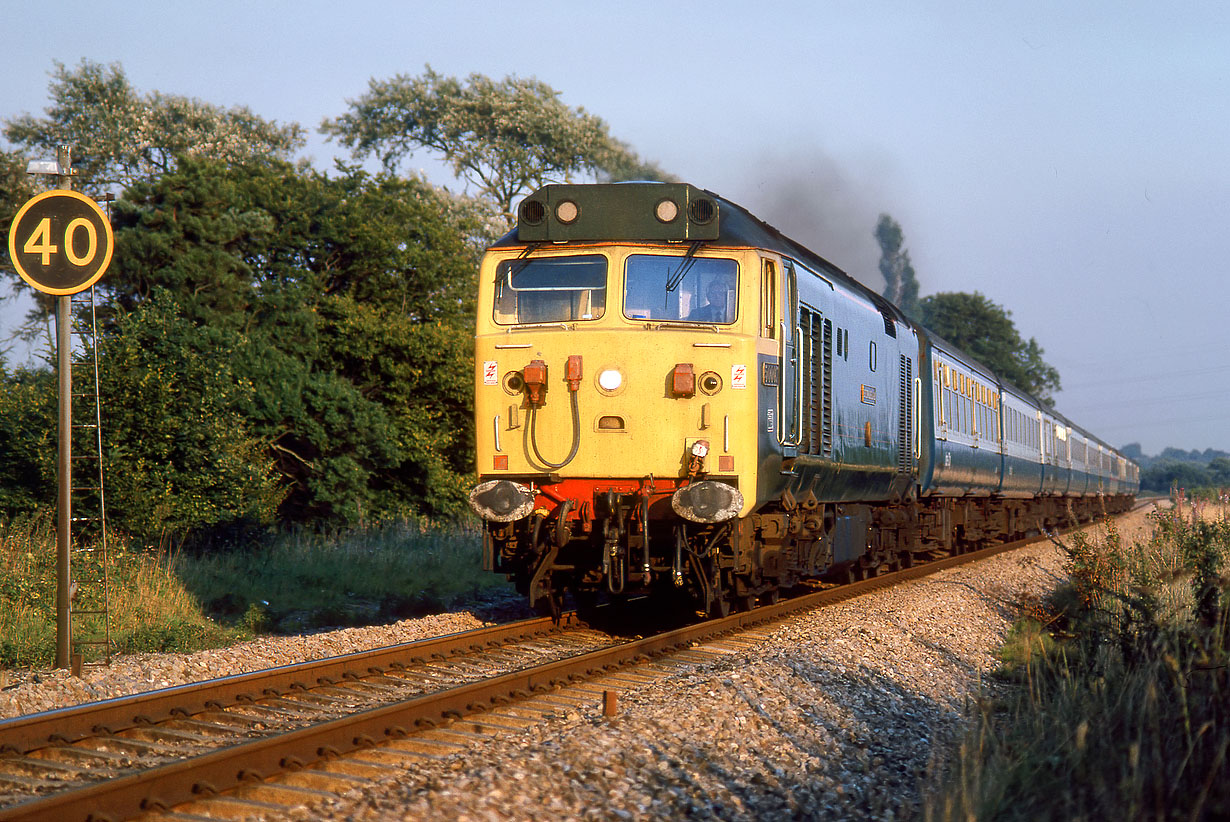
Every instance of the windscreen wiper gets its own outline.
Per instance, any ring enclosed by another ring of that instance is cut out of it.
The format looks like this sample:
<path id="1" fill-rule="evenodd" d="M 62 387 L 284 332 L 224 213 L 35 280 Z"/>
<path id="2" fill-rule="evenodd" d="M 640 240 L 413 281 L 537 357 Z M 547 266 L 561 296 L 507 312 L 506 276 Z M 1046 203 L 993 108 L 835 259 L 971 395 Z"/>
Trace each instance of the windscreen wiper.
<path id="1" fill-rule="evenodd" d="M 545 245 L 545 241 L 536 241 L 528 244 L 524 250 L 514 259 L 508 269 L 509 282 L 511 283 L 512 278 L 520 274 L 528 265 L 530 261 L 529 256 L 540 248 Z"/>
<path id="2" fill-rule="evenodd" d="M 676 271 L 669 277 L 666 289 L 667 293 L 674 292 L 679 286 L 697 260 L 696 253 L 703 244 L 703 241 L 697 241 L 690 244 L 688 250 Z"/>

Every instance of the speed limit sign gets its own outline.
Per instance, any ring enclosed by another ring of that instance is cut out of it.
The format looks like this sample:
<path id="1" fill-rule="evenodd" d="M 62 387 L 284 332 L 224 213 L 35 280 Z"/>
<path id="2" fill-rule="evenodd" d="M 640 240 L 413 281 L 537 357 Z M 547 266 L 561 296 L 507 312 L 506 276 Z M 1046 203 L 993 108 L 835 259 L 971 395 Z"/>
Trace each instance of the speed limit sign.
<path id="1" fill-rule="evenodd" d="M 19 275 L 36 289 L 53 295 L 69 295 L 85 290 L 98 281 L 110 263 L 114 246 L 114 238 L 109 221 L 93 199 L 71 190 L 51 190 L 38 195 L 24 204 L 13 219 L 8 240 L 10 258 Z"/>

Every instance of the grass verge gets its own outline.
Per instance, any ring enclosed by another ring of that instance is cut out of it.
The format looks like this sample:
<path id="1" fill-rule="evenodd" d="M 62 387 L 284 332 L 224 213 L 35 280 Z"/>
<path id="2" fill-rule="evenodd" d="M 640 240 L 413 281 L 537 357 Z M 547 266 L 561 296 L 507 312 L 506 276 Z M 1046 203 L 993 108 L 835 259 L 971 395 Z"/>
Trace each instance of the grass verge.
<path id="1" fill-rule="evenodd" d="M 459 526 L 427 527 L 410 521 L 336 535 L 282 534 L 259 546 L 208 553 L 168 553 L 113 536 L 108 545 L 112 652 L 191 651 L 228 644 L 264 633 L 297 633 L 330 627 L 375 624 L 442 610 L 462 599 L 508 588 L 502 577 L 480 571 L 480 534 L 476 528 Z M 0 667 L 40 667 L 54 663 L 56 629 L 55 532 L 49 517 L 0 524 Z M 73 553 L 74 577 L 79 583 L 74 607 L 85 612 L 102 604 L 102 551 L 88 545 Z M 104 635 L 99 617 L 78 616 L 74 625 L 74 638 L 99 639 Z M 102 655 L 100 647 L 82 646 L 87 661 Z"/>
<path id="2" fill-rule="evenodd" d="M 207 617 L 193 595 L 167 566 L 165 555 L 139 550 L 126 540 L 112 539 L 109 546 L 110 638 L 116 652 L 187 651 L 224 644 L 252 636 L 243 625 L 228 626 Z M 54 662 L 56 645 L 56 538 L 50 517 L 0 524 L 0 667 L 46 667 Z M 73 608 L 84 611 L 101 609 L 103 602 L 103 561 L 97 542 L 72 553 L 78 587 Z M 107 635 L 102 617 L 87 615 L 74 618 L 74 639 L 103 640 Z M 103 654 L 103 646 L 81 646 L 84 659 L 91 660 Z"/>
<path id="3" fill-rule="evenodd" d="M 258 550 L 233 551 L 177 556 L 172 565 L 178 575 L 209 612 L 271 632 L 293 633 L 327 627 L 374 624 L 445 610 L 453 603 L 491 591 L 509 589 L 501 576 L 481 571 L 481 531 L 475 526 L 431 526 L 409 521 L 328 536 L 304 532 L 281 534 Z"/>
<path id="4" fill-rule="evenodd" d="M 980 699 L 970 732 L 951 767 L 948 783 L 930 798 L 925 815 L 927 819 L 998 820 L 1073 819 L 1230 819 L 1230 780 L 1226 779 L 1230 741 L 1230 651 L 1224 575 L 1230 550 L 1230 522 L 1223 512 L 1188 511 L 1157 512 L 1151 538 L 1125 546 L 1112 523 L 1105 523 L 1093 537 L 1079 532 L 1063 543 L 1070 580 L 1045 601 L 1029 603 L 1002 650 L 1002 696 Z"/>

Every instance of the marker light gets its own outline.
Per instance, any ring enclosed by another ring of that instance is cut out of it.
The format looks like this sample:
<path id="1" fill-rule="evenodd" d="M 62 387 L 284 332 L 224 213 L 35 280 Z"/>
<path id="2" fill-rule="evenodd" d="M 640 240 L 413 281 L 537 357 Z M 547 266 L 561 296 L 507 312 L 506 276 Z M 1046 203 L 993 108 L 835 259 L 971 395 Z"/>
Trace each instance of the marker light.
<path id="1" fill-rule="evenodd" d="M 575 221 L 579 215 L 579 207 L 577 203 L 571 200 L 564 200 L 557 205 L 556 212 L 556 217 L 562 223 L 569 224 Z"/>
<path id="2" fill-rule="evenodd" d="M 606 391 L 611 392 L 618 390 L 622 384 L 622 374 L 617 370 L 613 369 L 609 369 L 601 372 L 598 376 L 598 383 L 601 388 Z"/>
<path id="3" fill-rule="evenodd" d="M 672 200 L 668 199 L 664 199 L 659 202 L 655 208 L 655 215 L 658 220 L 663 223 L 668 223 L 672 222 L 677 218 L 679 211 L 678 205 Z"/>

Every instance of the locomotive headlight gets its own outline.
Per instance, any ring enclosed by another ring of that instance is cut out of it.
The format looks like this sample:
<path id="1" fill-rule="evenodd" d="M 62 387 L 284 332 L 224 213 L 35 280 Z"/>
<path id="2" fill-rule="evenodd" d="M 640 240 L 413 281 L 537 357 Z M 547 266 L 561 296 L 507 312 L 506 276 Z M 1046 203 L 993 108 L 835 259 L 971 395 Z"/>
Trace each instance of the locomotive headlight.
<path id="1" fill-rule="evenodd" d="M 526 517 L 532 511 L 536 495 L 532 489 L 522 484 L 506 480 L 491 480 L 478 485 L 470 492 L 469 501 L 472 509 L 485 520 L 502 523 L 515 521 Z"/>
<path id="2" fill-rule="evenodd" d="M 607 392 L 615 392 L 623 385 L 623 376 L 619 370 L 615 369 L 605 369 L 600 372 L 597 378 L 598 384 L 601 389 Z"/>
<path id="3" fill-rule="evenodd" d="M 673 510 L 681 516 L 693 522 L 706 523 L 722 522 L 737 517 L 744 504 L 743 496 L 738 489 L 731 485 L 714 481 L 700 481 L 691 483 L 673 493 L 671 502 Z"/>

